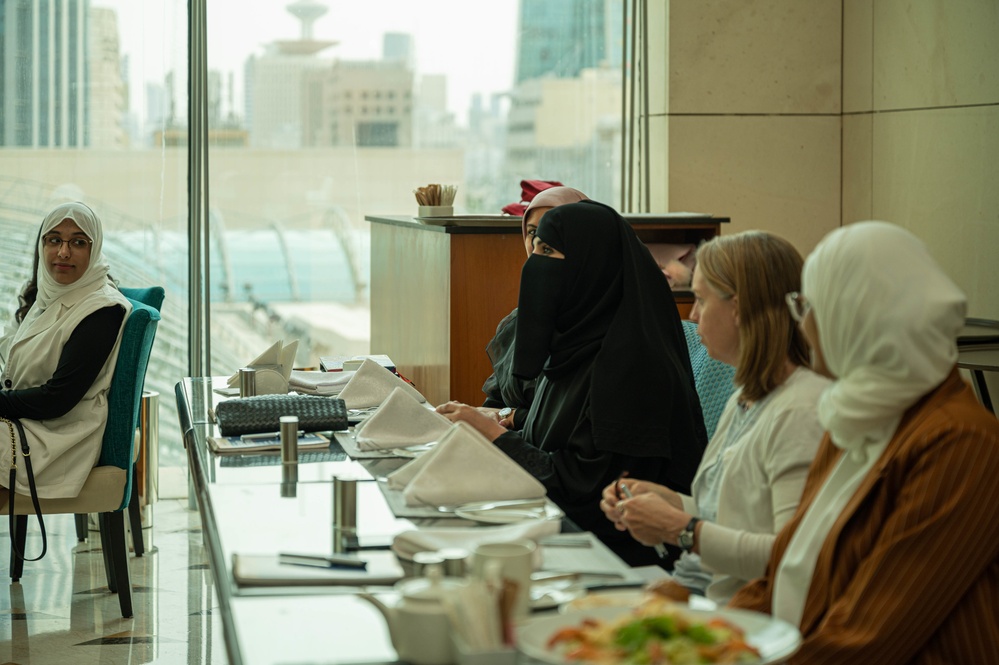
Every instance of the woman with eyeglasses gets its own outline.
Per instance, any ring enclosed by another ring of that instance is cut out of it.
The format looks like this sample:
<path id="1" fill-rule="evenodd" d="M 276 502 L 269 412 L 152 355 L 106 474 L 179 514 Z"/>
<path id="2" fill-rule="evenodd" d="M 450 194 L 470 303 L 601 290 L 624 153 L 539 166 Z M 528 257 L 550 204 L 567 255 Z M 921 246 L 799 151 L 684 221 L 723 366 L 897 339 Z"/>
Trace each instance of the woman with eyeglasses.
<path id="1" fill-rule="evenodd" d="M 819 402 L 819 419 L 827 431 L 812 465 L 798 511 L 777 537 L 765 575 L 745 587 L 732 599 L 732 606 L 770 613 L 801 628 L 804 643 L 788 663 L 996 663 L 999 653 L 999 421 L 981 405 L 958 373 L 956 338 L 965 321 L 966 296 L 938 266 L 923 243 L 901 227 L 883 222 L 860 222 L 837 229 L 823 239 L 805 262 L 798 306 L 804 306 L 802 329 L 811 342 L 814 368 L 834 381 Z"/>
<path id="2" fill-rule="evenodd" d="M 695 475 L 689 495 L 675 488 L 626 477 L 605 487 L 600 508 L 618 530 L 626 530 L 637 540 L 648 545 L 667 543 L 684 549 L 669 581 L 658 589 L 667 595 L 704 594 L 717 602 L 726 602 L 746 581 L 763 574 L 776 533 L 790 519 L 798 505 L 807 472 L 822 435 L 815 408 L 829 381 L 808 369 L 808 345 L 784 299 L 786 294 L 799 288 L 802 257 L 788 241 L 768 233 L 753 231 L 714 238 L 699 248 L 692 285 L 696 301 L 690 315 L 710 356 L 735 368 L 736 391 L 730 396 Z M 633 497 L 624 499 L 625 487 Z"/>
<path id="3" fill-rule="evenodd" d="M 20 296 L 14 320 L 0 341 L 0 417 L 20 419 L 28 440 L 37 495 L 41 498 L 77 497 L 100 452 L 108 410 L 107 395 L 116 362 L 123 324 L 132 307 L 108 277 L 109 266 L 102 253 L 103 236 L 101 223 L 94 211 L 83 203 L 75 202 L 56 206 L 42 221 L 34 253 L 33 271 Z M 12 452 L 6 425 L 0 428 L 0 505 L 7 505 L 9 489 L 28 496 L 29 485 L 18 442 L 16 488 L 9 487 Z"/>

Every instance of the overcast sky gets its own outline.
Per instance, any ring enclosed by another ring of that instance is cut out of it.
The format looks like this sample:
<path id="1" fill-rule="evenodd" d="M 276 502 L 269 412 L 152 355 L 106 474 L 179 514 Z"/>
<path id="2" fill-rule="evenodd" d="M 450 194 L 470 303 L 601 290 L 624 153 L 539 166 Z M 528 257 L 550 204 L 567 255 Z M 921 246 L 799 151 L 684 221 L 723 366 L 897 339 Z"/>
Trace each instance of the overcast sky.
<path id="1" fill-rule="evenodd" d="M 381 54 L 384 32 L 408 32 L 415 37 L 417 74 L 446 74 L 448 82 L 448 107 L 464 119 L 471 94 L 509 90 L 513 82 L 518 0 L 321 0 L 330 10 L 314 23 L 314 39 L 337 41 L 337 45 L 325 51 L 322 56 L 349 59 L 378 59 Z M 161 82 L 167 70 L 177 70 L 183 95 L 187 53 L 186 0 L 93 0 L 92 6 L 114 8 L 118 13 L 122 53 L 129 56 L 132 109 L 141 115 L 144 110 L 144 90 L 146 81 Z M 236 111 L 242 116 L 242 73 L 245 60 L 252 53 L 263 53 L 263 46 L 272 41 L 299 38 L 301 23 L 286 10 L 287 0 L 207 0 L 209 35 L 209 68 L 236 74 Z"/>

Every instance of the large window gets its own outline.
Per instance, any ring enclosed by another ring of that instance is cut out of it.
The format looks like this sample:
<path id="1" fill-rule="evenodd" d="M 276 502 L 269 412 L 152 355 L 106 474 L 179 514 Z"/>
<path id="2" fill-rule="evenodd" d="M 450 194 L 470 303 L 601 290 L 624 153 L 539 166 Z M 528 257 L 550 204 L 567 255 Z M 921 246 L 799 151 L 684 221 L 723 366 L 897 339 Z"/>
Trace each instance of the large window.
<path id="1" fill-rule="evenodd" d="M 457 185 L 457 214 L 496 213 L 520 198 L 520 179 L 557 180 L 610 203 L 619 201 L 622 0 L 371 0 L 356 2 L 211 0 L 207 5 L 208 72 L 204 83 L 208 125 L 210 370 L 227 376 L 276 340 L 299 340 L 298 366 L 315 366 L 320 355 L 369 353 L 368 214 L 415 214 L 414 188 L 432 183 Z M 83 198 L 103 216 L 113 274 L 124 286 L 162 284 L 168 292 L 146 387 L 161 393 L 161 495 L 165 468 L 184 466 L 172 386 L 188 371 L 188 270 L 188 2 L 184 0 L 4 0 L 0 5 L 0 218 L 8 264 L 0 274 L 0 324 L 10 319 L 18 289 L 30 272 L 32 239 L 44 212 L 58 199 Z"/>

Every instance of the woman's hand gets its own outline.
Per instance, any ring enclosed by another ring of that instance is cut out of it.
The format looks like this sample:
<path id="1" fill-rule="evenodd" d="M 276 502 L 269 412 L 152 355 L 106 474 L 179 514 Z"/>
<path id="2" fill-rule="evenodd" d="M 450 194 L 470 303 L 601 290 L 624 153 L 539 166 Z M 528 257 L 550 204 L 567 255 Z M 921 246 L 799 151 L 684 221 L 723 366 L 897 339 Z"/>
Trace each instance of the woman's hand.
<path id="1" fill-rule="evenodd" d="M 655 491 L 660 488 L 666 490 L 665 487 L 650 482 L 625 477 L 616 480 L 604 488 L 599 506 L 609 520 L 613 522 L 618 530 L 624 531 L 627 527 L 621 523 L 618 504 L 626 495 L 620 488 L 625 485 L 633 496 Z"/>
<path id="2" fill-rule="evenodd" d="M 667 499 L 655 492 L 647 492 L 629 499 L 619 500 L 616 506 L 620 516 L 616 523 L 624 527 L 637 540 L 645 545 L 653 545 L 661 543 L 676 544 L 679 535 L 690 521 L 692 516 L 674 507 Z"/>
<path id="3" fill-rule="evenodd" d="M 493 441 L 508 430 L 500 425 L 496 418 L 484 414 L 477 408 L 455 401 L 451 401 L 436 407 L 436 412 L 444 416 L 452 422 L 463 421 L 470 425 L 489 440 Z"/>
<path id="4" fill-rule="evenodd" d="M 628 528 L 621 522 L 618 502 L 626 496 L 623 491 L 619 489 L 621 485 L 625 485 L 633 496 L 648 493 L 655 493 L 678 510 L 682 510 L 683 506 L 681 496 L 667 487 L 656 483 L 625 477 L 617 480 L 604 488 L 599 506 L 607 518 L 614 523 L 617 529 L 623 531 Z"/>

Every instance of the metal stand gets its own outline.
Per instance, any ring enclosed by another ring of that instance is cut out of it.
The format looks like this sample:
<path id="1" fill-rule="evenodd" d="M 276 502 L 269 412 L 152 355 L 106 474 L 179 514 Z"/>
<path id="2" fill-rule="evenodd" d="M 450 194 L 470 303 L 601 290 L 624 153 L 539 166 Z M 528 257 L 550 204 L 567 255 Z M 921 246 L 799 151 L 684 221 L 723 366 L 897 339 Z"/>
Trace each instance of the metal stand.
<path id="1" fill-rule="evenodd" d="M 154 391 L 143 391 L 140 408 L 138 456 L 136 462 L 139 502 L 141 510 L 141 521 L 143 529 L 150 528 L 153 524 L 153 511 L 152 504 L 158 500 L 158 457 L 159 435 L 159 393 Z"/>

